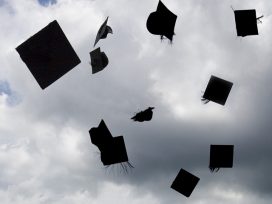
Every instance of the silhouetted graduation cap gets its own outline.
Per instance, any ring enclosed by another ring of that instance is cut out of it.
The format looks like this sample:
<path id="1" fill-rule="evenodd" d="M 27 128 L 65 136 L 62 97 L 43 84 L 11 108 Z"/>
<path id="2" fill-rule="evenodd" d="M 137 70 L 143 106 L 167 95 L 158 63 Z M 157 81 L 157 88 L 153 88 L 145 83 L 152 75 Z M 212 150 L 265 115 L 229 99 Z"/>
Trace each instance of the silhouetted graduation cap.
<path id="1" fill-rule="evenodd" d="M 44 28 L 16 48 L 16 49 L 20 56 L 22 60 L 23 60 L 42 89 L 44 89 L 50 85 L 72 69 L 81 62 L 68 40 L 65 35 L 61 28 L 56 20 L 50 23 Z"/>
<path id="2" fill-rule="evenodd" d="M 220 104 L 223 105 L 225 104 L 229 94 L 232 87 L 233 83 L 222 79 L 214 76 L 212 75 L 207 86 L 202 99 L 205 102 L 212 101 Z"/>
<path id="3" fill-rule="evenodd" d="M 90 53 L 91 60 L 92 72 L 93 74 L 98 72 L 104 69 L 108 64 L 108 62 L 109 62 L 107 57 L 105 53 L 100 51 L 100 47 L 96 49 L 91 52 Z"/>
<path id="4" fill-rule="evenodd" d="M 109 165 L 117 163 L 128 162 L 128 158 L 125 145 L 124 140 L 122 136 L 112 137 L 112 136 L 105 123 L 102 119 L 100 123 L 97 128 L 91 128 L 89 131 L 90 136 L 92 143 L 98 147 L 101 153 L 101 160 L 104 166 L 105 165 Z"/>
<path id="5" fill-rule="evenodd" d="M 154 109 L 154 107 L 148 107 L 150 108 L 145 109 L 147 110 L 141 111 L 138 113 L 133 117 L 131 119 L 135 121 L 141 122 L 146 121 L 150 121 L 152 119 L 153 113 L 152 109 Z"/>
<path id="6" fill-rule="evenodd" d="M 161 37 L 162 39 L 164 35 L 166 37 L 171 41 L 172 41 L 174 33 L 174 29 L 177 17 L 177 16 L 170 11 L 160 0 L 159 2 L 156 11 L 151 13 L 148 18 L 146 24 L 146 26 L 149 32 L 156 35 L 161 35 Z"/>
<path id="7" fill-rule="evenodd" d="M 215 171 L 217 171 L 221 168 L 232 168 L 233 164 L 233 159 L 234 145 L 211 145 L 210 148 L 210 162 L 209 167 L 211 171 L 217 170 Z"/>
<path id="8" fill-rule="evenodd" d="M 104 39 L 106 38 L 108 33 L 114 34 L 113 33 L 113 32 L 110 26 L 107 25 L 108 17 L 107 18 L 103 24 L 101 26 L 98 31 L 94 45 L 95 48 L 95 46 L 100 39 Z"/>
<path id="9" fill-rule="evenodd" d="M 258 31 L 257 22 L 261 17 L 257 18 L 256 15 L 256 10 L 252 9 L 248 10 L 234 10 L 236 24 L 237 36 L 241 36 L 244 37 L 248 35 L 258 35 Z"/>
<path id="10" fill-rule="evenodd" d="M 190 196 L 200 179 L 197 177 L 188 172 L 183 169 L 181 169 L 178 174 L 171 186 L 171 188 L 177 191 L 187 197 L 191 197 Z"/>

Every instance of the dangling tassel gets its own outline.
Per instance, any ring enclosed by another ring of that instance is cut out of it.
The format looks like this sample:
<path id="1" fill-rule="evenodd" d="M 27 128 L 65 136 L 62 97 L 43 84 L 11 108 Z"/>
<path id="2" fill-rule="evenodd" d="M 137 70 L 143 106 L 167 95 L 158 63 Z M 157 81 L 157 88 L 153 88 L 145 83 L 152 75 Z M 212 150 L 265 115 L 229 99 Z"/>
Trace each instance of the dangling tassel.
<path id="1" fill-rule="evenodd" d="M 261 16 L 256 18 L 257 22 L 258 23 L 262 23 L 262 21 L 260 19 L 264 17 L 264 15 Z"/>
<path id="2" fill-rule="evenodd" d="M 161 42 L 167 38 L 162 35 L 160 36 Z M 169 44 L 172 44 L 173 43 L 172 40 L 169 40 Z"/>
<path id="3" fill-rule="evenodd" d="M 110 172 L 114 172 L 116 170 L 120 171 L 118 172 L 120 173 L 124 173 L 128 174 L 134 167 L 128 160 L 127 162 L 123 162 L 116 164 L 108 165 L 104 166 L 106 170 Z"/>
<path id="4" fill-rule="evenodd" d="M 126 162 L 124 162 L 120 163 L 120 164 L 122 171 L 122 172 L 129 173 L 129 169 L 130 170 L 135 167 L 128 161 Z"/>
<path id="5" fill-rule="evenodd" d="M 211 101 L 202 97 L 201 100 L 203 104 L 206 104 L 210 102 Z"/>
<path id="6" fill-rule="evenodd" d="M 218 167 L 209 167 L 210 171 L 213 172 L 218 172 L 220 168 Z"/>
<path id="7" fill-rule="evenodd" d="M 165 38 L 162 34 L 160 37 L 161 41 L 162 42 Z"/>

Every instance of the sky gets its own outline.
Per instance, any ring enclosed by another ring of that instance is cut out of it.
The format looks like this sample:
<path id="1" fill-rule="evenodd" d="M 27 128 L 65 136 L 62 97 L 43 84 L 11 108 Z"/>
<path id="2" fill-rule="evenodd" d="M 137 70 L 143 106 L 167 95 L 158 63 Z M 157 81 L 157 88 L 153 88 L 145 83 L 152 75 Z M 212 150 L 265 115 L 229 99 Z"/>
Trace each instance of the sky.
<path id="1" fill-rule="evenodd" d="M 0 185 L 0 199 L 2 204 L 76 204 L 80 203 L 109 204 L 141 203 L 158 204 L 178 203 L 193 204 L 225 204 L 229 203 L 242 204 L 270 204 L 272 200 L 272 180 L 270 175 L 272 171 L 271 126 L 272 113 L 271 100 L 272 96 L 271 63 L 272 2 L 268 0 L 226 0 L 222 1 L 208 0 L 164 0 L 163 3 L 178 16 L 175 28 L 175 34 L 172 45 L 168 40 L 161 41 L 159 36 L 150 34 L 146 28 L 146 21 L 149 14 L 157 9 L 158 0 L 59 0 L 50 2 L 33 0 L 0 0 Z M 54 20 L 57 20 L 81 60 L 80 64 L 46 89 L 41 89 L 15 49 L 20 44 Z M 88 130 L 97 126 L 102 118 L 114 136 L 124 135 L 129 160 L 135 168 L 128 173 L 123 173 L 118 165 L 107 168 L 103 167 L 97 147 L 91 143 Z M 231 6 L 235 9 L 256 9 L 257 16 L 264 15 L 263 22 L 258 24 L 259 36 L 237 37 L 233 12 Z M 211 102 L 205 105 L 200 101 L 211 74 L 234 83 L 225 106 Z M 99 41 L 97 45 L 109 57 L 109 65 L 102 71 L 92 76 L 89 54 L 92 50 L 97 31 L 108 15 L 108 23 L 114 31 L 107 38 Z M 210 144 L 234 144 L 234 163 L 233 168 L 220 169 L 218 173 L 211 173 L 208 168 Z M 171 184 L 181 168 L 201 178 L 191 196 L 187 198 L 170 188 Z M 137 112 L 151 106 L 155 107 L 151 122 L 139 123 L 133 122 L 130 118 Z"/>

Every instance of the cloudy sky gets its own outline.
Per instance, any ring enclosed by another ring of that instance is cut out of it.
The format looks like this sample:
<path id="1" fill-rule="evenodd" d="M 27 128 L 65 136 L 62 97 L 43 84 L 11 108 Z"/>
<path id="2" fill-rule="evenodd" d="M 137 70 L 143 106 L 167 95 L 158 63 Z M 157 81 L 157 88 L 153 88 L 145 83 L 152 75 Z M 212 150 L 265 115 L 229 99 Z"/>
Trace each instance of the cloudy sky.
<path id="1" fill-rule="evenodd" d="M 145 26 L 148 15 L 156 9 L 158 0 L 60 0 L 53 1 L 43 0 L 0 0 L 0 196 L 1 204 L 77 204 L 82 203 L 105 204 L 140 204 L 144 203 L 153 204 L 183 203 L 188 204 L 225 204 L 229 203 L 270 204 L 272 200 L 272 136 L 272 73 L 271 66 L 272 0 L 164 0 L 165 5 L 178 16 L 175 29 L 173 44 L 149 33 Z M 45 90 L 41 89 L 15 49 L 20 44 L 56 18 L 82 62 L 75 68 Z M 125 139 L 129 160 L 136 167 L 127 174 L 121 172 L 118 164 L 106 169 L 101 163 L 98 149 L 90 141 L 88 130 L 98 125 L 102 117 L 114 136 L 123 135 Z M 106 69 L 94 75 L 91 74 L 89 54 L 92 49 L 97 31 L 107 16 L 114 34 L 96 44 L 107 54 L 110 62 Z M 202 104 L 200 100 L 211 74 L 230 81 L 234 83 L 225 107 L 214 103 Z M 237 37 L 232 6 L 236 9 L 256 9 L 258 16 L 264 15 L 263 24 L 258 24 L 259 35 L 242 38 Z M 233 169 L 222 169 L 217 173 L 212 173 L 208 170 L 210 144 L 235 144 L 234 165 Z M 185 197 L 170 188 L 171 184 L 181 167 L 201 178 L 190 198 Z M 144 123 L 136 123 L 129 120 L 135 113 L 149 106 L 156 106 L 152 121 Z"/>

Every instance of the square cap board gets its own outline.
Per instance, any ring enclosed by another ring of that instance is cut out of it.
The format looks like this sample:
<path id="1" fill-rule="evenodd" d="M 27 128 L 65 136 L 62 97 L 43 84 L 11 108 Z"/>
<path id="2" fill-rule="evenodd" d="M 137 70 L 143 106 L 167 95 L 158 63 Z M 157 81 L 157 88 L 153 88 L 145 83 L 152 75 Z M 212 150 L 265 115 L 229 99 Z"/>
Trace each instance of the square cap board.
<path id="1" fill-rule="evenodd" d="M 128 158 L 125 143 L 123 137 L 124 136 L 118 136 L 113 138 L 113 143 L 109 146 L 108 147 L 105 152 L 104 151 L 102 155 L 101 153 L 101 159 L 104 165 L 108 165 L 125 162 L 128 162 Z"/>
<path id="2" fill-rule="evenodd" d="M 24 42 L 16 48 L 21 58 L 27 66 L 34 77 L 42 89 L 44 89 L 53 83 L 65 74 L 76 66 L 81 62 L 68 40 L 65 35 L 61 28 L 56 20 L 50 23 L 44 28 Z"/>
<path id="3" fill-rule="evenodd" d="M 233 166 L 233 159 L 234 149 L 234 145 L 211 145 L 210 148 L 210 161 L 209 168 L 213 171 L 214 169 L 225 168 L 232 168 Z"/>
<path id="4" fill-rule="evenodd" d="M 203 98 L 217 103 L 223 105 L 225 104 L 229 94 L 232 87 L 233 83 L 222 79 L 214 76 L 211 76 L 203 96 Z"/>
<path id="5" fill-rule="evenodd" d="M 248 35 L 258 35 L 257 19 L 256 14 L 256 10 L 252 9 L 250 10 L 235 10 L 234 12 L 235 16 L 236 28 L 237 32 L 237 36 L 240 36 L 244 37 Z"/>
<path id="6" fill-rule="evenodd" d="M 189 197 L 196 186 L 200 179 L 197 177 L 188 172 L 183 169 L 181 169 L 178 174 L 171 186 L 171 188 L 182 194 L 187 197 Z"/>

